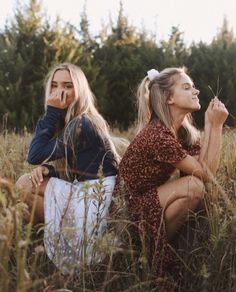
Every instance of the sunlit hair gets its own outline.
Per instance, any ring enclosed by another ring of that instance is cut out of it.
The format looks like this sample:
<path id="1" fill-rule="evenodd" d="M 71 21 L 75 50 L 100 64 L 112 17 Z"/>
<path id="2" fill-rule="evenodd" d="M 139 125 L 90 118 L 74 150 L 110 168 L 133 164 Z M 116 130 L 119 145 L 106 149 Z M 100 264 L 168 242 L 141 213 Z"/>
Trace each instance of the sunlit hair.
<path id="1" fill-rule="evenodd" d="M 163 124 L 168 128 L 173 130 L 173 123 L 169 107 L 167 101 L 173 93 L 174 87 L 177 81 L 181 74 L 186 73 L 186 68 L 166 68 L 159 73 L 151 82 L 147 76 L 143 79 L 138 87 L 137 93 L 138 105 L 138 121 L 137 130 L 138 132 L 147 124 L 154 118 L 156 118 Z M 191 114 L 190 113 L 185 116 L 183 121 L 182 126 L 177 134 L 185 132 L 184 136 L 188 144 L 193 144 L 199 139 L 200 135 L 199 131 L 194 127 Z"/>
<path id="2" fill-rule="evenodd" d="M 98 111 L 95 106 L 95 97 L 91 90 L 86 77 L 80 67 L 73 64 L 67 63 L 63 63 L 54 67 L 48 74 L 45 85 L 45 110 L 48 103 L 46 103 L 51 91 L 51 86 L 54 75 L 56 71 L 61 70 L 67 70 L 70 74 L 74 88 L 75 96 L 74 100 L 69 106 L 66 113 L 65 118 L 65 130 L 64 141 L 65 145 L 71 145 L 75 153 L 76 151 L 73 146 L 75 146 L 75 142 L 78 137 L 78 126 L 80 122 L 82 116 L 85 115 L 89 119 L 104 143 L 114 153 L 117 162 L 119 162 L 120 158 L 115 146 L 121 146 L 118 144 L 124 144 L 127 142 L 123 139 L 121 139 L 112 136 L 109 132 L 108 124 L 107 123 Z M 66 166 L 66 174 L 68 177 L 68 162 L 65 158 Z"/>

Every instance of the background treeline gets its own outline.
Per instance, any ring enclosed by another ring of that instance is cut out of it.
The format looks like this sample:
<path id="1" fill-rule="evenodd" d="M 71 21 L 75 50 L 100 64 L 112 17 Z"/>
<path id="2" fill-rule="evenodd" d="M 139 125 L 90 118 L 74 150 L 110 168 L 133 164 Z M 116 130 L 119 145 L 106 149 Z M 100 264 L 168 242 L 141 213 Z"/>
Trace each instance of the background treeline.
<path id="1" fill-rule="evenodd" d="M 25 127 L 30 130 L 34 127 L 36 122 L 43 111 L 43 81 L 48 71 L 54 64 L 62 62 L 71 62 L 79 65 L 83 69 L 96 96 L 99 110 L 112 125 L 121 129 L 126 129 L 133 124 L 136 118 L 136 105 L 135 94 L 137 85 L 149 69 L 154 68 L 161 70 L 169 66 L 186 66 L 197 87 L 201 92 L 200 97 L 203 111 L 194 115 L 200 128 L 203 122 L 203 113 L 212 95 L 209 86 L 215 91 L 222 89 L 219 97 L 226 103 L 231 115 L 226 122 L 230 126 L 235 126 L 236 106 L 235 98 L 236 88 L 236 40 L 226 18 L 210 44 L 201 42 L 192 44 L 188 46 L 184 43 L 183 34 L 177 27 L 172 27 L 168 40 L 157 40 L 154 34 L 143 29 L 138 30 L 129 24 L 121 2 L 116 21 L 110 20 L 102 26 L 98 35 L 94 36 L 90 33 L 89 20 L 85 8 L 78 20 L 78 27 L 73 26 L 58 19 L 53 24 L 44 13 L 39 0 L 29 0 L 27 4 L 18 4 L 14 17 L 0 32 L 0 114 L 1 128 L 11 128 L 19 130 Z"/>

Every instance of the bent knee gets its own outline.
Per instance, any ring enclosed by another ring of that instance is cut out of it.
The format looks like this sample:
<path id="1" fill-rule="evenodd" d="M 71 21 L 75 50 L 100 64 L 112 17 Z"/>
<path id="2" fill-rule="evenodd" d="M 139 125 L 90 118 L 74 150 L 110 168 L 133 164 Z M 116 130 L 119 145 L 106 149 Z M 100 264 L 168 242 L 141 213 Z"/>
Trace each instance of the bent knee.
<path id="1" fill-rule="evenodd" d="M 29 178 L 29 174 L 26 173 L 19 177 L 15 184 L 16 186 L 17 187 L 21 189 L 24 188 L 32 188 L 32 183 L 30 179 Z"/>
<path id="2" fill-rule="evenodd" d="M 191 201 L 193 200 L 195 201 L 199 201 L 202 199 L 203 199 L 205 191 L 205 186 L 203 182 L 203 181 L 196 177 L 192 176 L 189 176 L 185 178 L 188 180 L 187 189 L 187 199 Z"/>

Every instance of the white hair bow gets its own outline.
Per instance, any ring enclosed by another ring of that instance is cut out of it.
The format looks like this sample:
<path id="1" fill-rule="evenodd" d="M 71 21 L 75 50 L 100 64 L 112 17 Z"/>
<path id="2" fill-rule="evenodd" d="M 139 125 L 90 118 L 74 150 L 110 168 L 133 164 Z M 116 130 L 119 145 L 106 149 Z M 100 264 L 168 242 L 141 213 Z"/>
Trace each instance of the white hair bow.
<path id="1" fill-rule="evenodd" d="M 158 75 L 159 73 L 160 72 L 155 69 L 150 69 L 152 70 L 147 71 L 147 75 L 150 81 L 153 81 Z"/>

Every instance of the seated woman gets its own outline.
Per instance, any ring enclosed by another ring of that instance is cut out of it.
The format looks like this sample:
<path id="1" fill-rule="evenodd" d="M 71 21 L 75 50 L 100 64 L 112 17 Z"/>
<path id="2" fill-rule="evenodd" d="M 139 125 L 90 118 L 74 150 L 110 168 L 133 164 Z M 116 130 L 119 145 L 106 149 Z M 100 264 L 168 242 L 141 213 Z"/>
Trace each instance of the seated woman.
<path id="1" fill-rule="evenodd" d="M 216 171 L 219 166 L 221 138 L 223 124 L 228 116 L 228 112 L 223 103 L 216 97 L 211 100 L 205 114 L 204 137 L 201 142 L 199 132 L 191 123 L 191 113 L 200 109 L 199 98 L 199 92 L 191 79 L 182 68 L 167 68 L 159 73 L 156 69 L 150 70 L 139 86 L 137 94 L 139 106 L 138 111 L 138 134 L 131 143 L 123 156 L 119 166 L 117 181 L 115 188 L 115 194 L 124 193 L 130 219 L 134 224 L 134 231 L 142 243 L 143 249 L 156 276 L 155 285 L 159 291 L 168 291 L 168 280 L 166 272 L 167 265 L 171 262 L 172 253 L 168 243 L 171 241 L 186 218 L 189 212 L 195 210 L 204 195 L 204 184 Z M 186 175 L 182 177 L 169 180 L 176 169 Z"/>
<path id="2" fill-rule="evenodd" d="M 93 253 L 93 245 L 106 226 L 106 218 L 111 201 L 116 176 L 119 157 L 108 129 L 107 123 L 97 110 L 94 104 L 94 96 L 91 91 L 85 75 L 79 67 L 72 64 L 63 63 L 57 66 L 49 72 L 46 84 L 45 97 L 45 115 L 38 121 L 29 149 L 28 162 L 32 164 L 42 164 L 30 173 L 22 176 L 17 181 L 16 185 L 25 191 L 25 201 L 30 209 L 35 208 L 35 221 L 45 222 L 44 239 L 45 248 L 49 257 L 61 270 L 66 272 L 72 266 L 90 262 L 97 257 Z M 54 167 L 45 162 L 55 161 Z"/>

